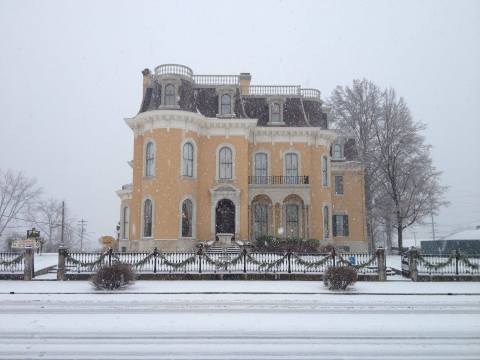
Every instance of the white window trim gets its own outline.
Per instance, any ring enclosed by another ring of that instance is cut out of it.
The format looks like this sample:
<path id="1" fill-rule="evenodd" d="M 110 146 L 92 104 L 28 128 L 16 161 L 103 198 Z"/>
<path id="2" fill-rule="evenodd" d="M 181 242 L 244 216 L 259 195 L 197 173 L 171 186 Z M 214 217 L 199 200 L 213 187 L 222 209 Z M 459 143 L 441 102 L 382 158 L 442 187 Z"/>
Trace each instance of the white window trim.
<path id="1" fill-rule="evenodd" d="M 269 112 L 269 116 L 267 125 L 285 125 L 284 118 L 284 111 L 285 99 L 283 98 L 270 98 L 268 101 Z M 272 108 L 274 103 L 276 103 L 280 105 L 280 121 L 278 122 L 273 122 L 272 119 Z"/>
<path id="2" fill-rule="evenodd" d="M 153 199 L 149 196 L 145 196 L 142 201 L 141 206 L 141 227 L 140 232 L 141 230 L 140 238 L 143 239 L 152 239 L 154 238 L 155 224 L 155 203 Z M 144 236 L 144 225 L 145 227 L 144 220 L 144 208 L 145 202 L 148 198 L 152 203 L 152 227 L 151 236 L 148 237 Z"/>
<path id="3" fill-rule="evenodd" d="M 122 235 L 121 238 L 123 240 L 127 240 L 129 239 L 130 225 L 130 210 L 128 205 L 124 205 L 121 209 L 121 228 L 120 230 Z M 128 228 L 126 232 L 125 230 L 125 209 L 127 209 L 128 221 Z"/>
<path id="4" fill-rule="evenodd" d="M 330 204 L 328 203 L 323 203 L 322 206 L 322 235 L 323 239 L 329 241 L 332 240 L 333 236 L 333 232 L 332 225 L 333 225 L 332 220 L 333 219 L 332 212 L 332 208 Z M 328 233 L 328 237 L 329 238 L 325 239 L 324 218 L 325 220 L 325 206 L 328 210 L 328 228 L 329 226 Z"/>
<path id="5" fill-rule="evenodd" d="M 261 153 L 265 153 L 267 156 L 267 176 L 271 176 L 271 154 L 270 150 L 261 148 L 263 149 L 259 149 L 253 152 L 252 157 L 252 164 L 251 175 L 254 176 L 255 176 L 256 161 L 256 154 Z"/>
<path id="6" fill-rule="evenodd" d="M 181 82 L 181 80 L 176 78 L 169 78 L 165 77 L 160 80 L 161 90 L 162 88 L 161 99 L 161 104 L 159 108 L 160 109 L 179 109 L 180 107 L 178 104 L 180 98 L 179 94 L 179 90 Z M 170 84 L 174 85 L 175 91 L 175 104 L 173 105 L 165 105 L 165 89 L 166 85 L 168 85 Z"/>
<path id="7" fill-rule="evenodd" d="M 221 118 L 228 118 L 235 117 L 235 98 L 236 88 L 226 86 L 228 87 L 218 87 L 216 90 L 218 97 L 218 106 L 217 113 L 216 117 Z M 231 110 L 230 114 L 222 114 L 221 109 L 221 99 L 223 95 L 229 95 L 231 99 Z"/>
<path id="8" fill-rule="evenodd" d="M 333 182 L 333 192 L 335 195 L 336 196 L 344 196 L 345 192 L 345 182 L 344 175 L 342 174 L 333 174 L 332 176 L 334 181 Z M 342 187 L 343 193 L 337 193 L 336 178 L 337 177 L 342 177 Z"/>
<path id="9" fill-rule="evenodd" d="M 299 151 L 294 149 L 287 149 L 289 150 L 285 150 L 282 154 L 283 175 L 283 176 L 287 176 L 286 173 L 286 155 L 292 153 L 296 154 L 297 155 L 298 163 L 298 172 L 297 176 L 301 177 L 302 176 L 301 167 L 301 155 Z"/>
<path id="10" fill-rule="evenodd" d="M 227 143 L 223 143 L 219 145 L 218 145 L 216 149 L 216 167 L 215 180 L 218 182 L 232 182 L 236 180 L 235 163 L 236 156 L 235 147 L 231 144 Z M 220 150 L 224 147 L 229 147 L 232 153 L 232 178 L 230 179 L 220 179 L 219 172 L 220 172 L 219 155 Z"/>
<path id="11" fill-rule="evenodd" d="M 185 179 L 196 179 L 197 177 L 197 164 L 198 154 L 197 145 L 194 139 L 190 138 L 188 138 L 182 141 L 180 148 L 180 176 Z M 183 148 L 186 143 L 191 143 L 193 146 L 193 176 L 191 177 L 183 174 L 184 161 L 183 154 Z"/>
<path id="12" fill-rule="evenodd" d="M 336 235 L 335 238 L 349 238 L 350 236 L 351 229 L 350 225 L 350 217 L 347 210 L 335 210 L 334 214 L 333 212 L 331 217 L 332 219 L 332 227 L 333 225 L 333 217 L 336 216 L 347 216 L 348 220 L 348 224 L 349 234 L 348 236 L 342 235 Z M 332 238 L 333 236 L 333 226 L 332 228 Z M 338 230 L 337 228 L 337 232 L 338 234 Z"/>
<path id="13" fill-rule="evenodd" d="M 344 154 L 344 144 L 340 142 L 335 142 L 332 146 L 332 159 L 337 160 L 343 160 L 345 159 Z M 335 150 L 334 150 L 336 146 L 340 146 L 340 156 L 338 157 L 335 156 Z"/>
<path id="14" fill-rule="evenodd" d="M 196 202 L 193 196 L 189 194 L 189 195 L 184 196 L 181 200 L 179 204 L 179 224 L 178 239 L 192 240 L 196 239 L 196 212 L 197 214 L 196 206 Z M 188 199 L 192 202 L 192 237 L 186 237 L 182 236 L 182 208 L 183 202 Z"/>
<path id="15" fill-rule="evenodd" d="M 330 181 L 331 173 L 331 166 L 329 157 L 327 154 L 323 154 L 320 159 L 321 165 L 321 183 L 323 188 L 328 188 L 330 187 L 331 179 Z M 324 166 L 324 158 L 326 158 L 327 168 L 327 174 L 326 181 L 327 179 L 327 184 L 325 185 L 323 180 Z"/>
<path id="16" fill-rule="evenodd" d="M 143 160 L 143 178 L 154 178 L 156 175 L 156 166 L 157 154 L 156 149 L 157 149 L 155 141 L 151 138 L 147 138 L 144 143 L 143 150 L 142 158 Z M 146 166 L 147 161 L 146 157 L 146 153 L 147 145 L 150 143 L 154 144 L 153 145 L 153 150 L 154 155 L 153 164 L 153 175 L 149 176 L 146 175 L 147 165 Z"/>

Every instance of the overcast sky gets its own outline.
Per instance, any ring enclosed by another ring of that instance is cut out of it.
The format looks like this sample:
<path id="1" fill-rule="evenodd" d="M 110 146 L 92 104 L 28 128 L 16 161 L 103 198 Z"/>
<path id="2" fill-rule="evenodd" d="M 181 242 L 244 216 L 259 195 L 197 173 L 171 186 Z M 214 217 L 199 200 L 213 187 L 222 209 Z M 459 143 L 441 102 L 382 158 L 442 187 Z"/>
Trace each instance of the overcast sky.
<path id="1" fill-rule="evenodd" d="M 436 219 L 438 232 L 443 235 L 458 228 L 480 225 L 480 115 L 480 1 L 164 1 L 0 1 L 0 168 L 26 171 L 28 176 L 36 177 L 46 196 L 66 200 L 74 215 L 87 220 L 91 238 L 113 233 L 119 217 L 119 200 L 114 192 L 123 184 L 131 182 L 131 169 L 126 162 L 132 158 L 133 135 L 122 119 L 136 115 L 140 105 L 142 88 L 141 70 L 163 63 L 180 63 L 190 66 L 196 74 L 232 74 L 251 72 L 255 84 L 294 84 L 321 89 L 324 98 L 329 96 L 335 86 L 351 84 L 353 79 L 365 77 L 383 87 L 392 86 L 406 99 L 415 118 L 429 125 L 424 135 L 433 147 L 434 164 L 443 172 L 443 183 L 450 187 L 448 198 L 452 203 Z M 429 228 L 418 229 L 417 237 L 430 237 Z"/>

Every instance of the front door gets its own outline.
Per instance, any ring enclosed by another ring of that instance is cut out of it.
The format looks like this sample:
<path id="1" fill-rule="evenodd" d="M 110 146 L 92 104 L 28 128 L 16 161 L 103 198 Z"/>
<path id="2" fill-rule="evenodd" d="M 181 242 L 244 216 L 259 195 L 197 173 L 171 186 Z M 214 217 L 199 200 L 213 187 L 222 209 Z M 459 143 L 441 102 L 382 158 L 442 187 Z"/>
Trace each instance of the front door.
<path id="1" fill-rule="evenodd" d="M 234 203 L 230 200 L 226 199 L 222 199 L 217 203 L 216 210 L 216 219 L 215 230 L 216 234 L 221 233 L 226 233 L 235 234 L 235 207 Z"/>

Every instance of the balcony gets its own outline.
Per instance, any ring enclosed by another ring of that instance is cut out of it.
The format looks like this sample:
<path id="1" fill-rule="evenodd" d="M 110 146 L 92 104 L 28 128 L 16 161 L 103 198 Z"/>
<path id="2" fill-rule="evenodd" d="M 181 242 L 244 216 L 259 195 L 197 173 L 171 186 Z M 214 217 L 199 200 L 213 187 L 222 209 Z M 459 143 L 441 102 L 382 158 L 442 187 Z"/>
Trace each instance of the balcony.
<path id="1" fill-rule="evenodd" d="M 183 65 L 177 64 L 164 64 L 157 66 L 155 69 L 155 74 L 158 78 L 158 76 L 169 75 L 176 75 L 185 77 L 191 79 L 193 78 L 193 71 L 188 67 Z"/>
<path id="2" fill-rule="evenodd" d="M 309 176 L 304 175 L 302 176 L 248 176 L 248 184 L 251 185 L 309 185 Z"/>

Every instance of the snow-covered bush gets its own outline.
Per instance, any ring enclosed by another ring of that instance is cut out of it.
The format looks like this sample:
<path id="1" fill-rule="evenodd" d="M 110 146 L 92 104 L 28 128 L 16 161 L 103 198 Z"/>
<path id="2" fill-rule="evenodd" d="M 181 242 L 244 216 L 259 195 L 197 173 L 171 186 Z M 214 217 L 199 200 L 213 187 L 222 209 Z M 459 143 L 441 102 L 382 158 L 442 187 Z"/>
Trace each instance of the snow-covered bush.
<path id="1" fill-rule="evenodd" d="M 92 284 L 99 290 L 112 290 L 122 288 L 128 286 L 135 278 L 135 274 L 133 270 L 130 265 L 122 263 L 115 263 L 110 266 L 106 265 L 99 268 L 93 276 L 91 280 Z"/>
<path id="2" fill-rule="evenodd" d="M 329 267 L 326 272 L 323 279 L 325 285 L 331 290 L 344 290 L 350 285 L 354 284 L 357 279 L 357 271 L 355 268 L 348 266 L 340 266 L 338 267 Z"/>

